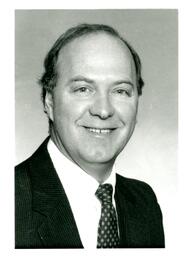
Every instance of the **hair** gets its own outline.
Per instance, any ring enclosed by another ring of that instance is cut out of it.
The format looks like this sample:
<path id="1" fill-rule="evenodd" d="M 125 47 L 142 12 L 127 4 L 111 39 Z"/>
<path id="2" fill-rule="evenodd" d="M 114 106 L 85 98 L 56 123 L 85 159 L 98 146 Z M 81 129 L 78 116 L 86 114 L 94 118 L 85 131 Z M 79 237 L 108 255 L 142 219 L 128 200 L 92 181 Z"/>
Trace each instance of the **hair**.
<path id="1" fill-rule="evenodd" d="M 81 37 L 81 36 L 95 33 L 99 33 L 103 32 L 119 39 L 120 40 L 127 46 L 131 53 L 135 64 L 138 95 L 142 95 L 142 87 L 144 86 L 144 82 L 141 76 L 141 63 L 140 58 L 137 53 L 129 43 L 113 28 L 107 25 L 99 24 L 88 24 L 84 23 L 86 24 L 81 24 L 76 26 L 69 29 L 59 37 L 50 50 L 46 56 L 46 57 L 44 61 L 44 66 L 45 70 L 39 82 L 42 88 L 42 100 L 45 105 L 45 100 L 46 92 L 50 92 L 51 93 L 57 82 L 58 76 L 56 67 L 60 50 L 66 45 L 71 42 L 75 39 Z"/>

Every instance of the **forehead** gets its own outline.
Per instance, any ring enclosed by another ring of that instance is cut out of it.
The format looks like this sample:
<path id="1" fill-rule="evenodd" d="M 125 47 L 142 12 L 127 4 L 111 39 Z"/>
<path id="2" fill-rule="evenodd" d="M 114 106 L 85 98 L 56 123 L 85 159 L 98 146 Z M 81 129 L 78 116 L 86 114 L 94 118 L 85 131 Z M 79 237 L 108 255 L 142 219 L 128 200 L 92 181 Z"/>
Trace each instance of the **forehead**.
<path id="1" fill-rule="evenodd" d="M 118 70 L 123 69 L 130 70 L 135 68 L 133 59 L 130 51 L 128 47 L 119 39 L 115 37 L 104 32 L 98 32 L 100 33 L 95 33 L 84 35 L 75 39 L 63 47 L 60 52 L 58 58 L 57 67 L 60 67 L 60 73 L 64 68 L 67 69 L 69 64 L 71 68 L 74 66 L 85 67 L 83 68 L 95 66 L 94 68 L 98 67 L 98 69 L 103 69 L 112 68 Z"/>

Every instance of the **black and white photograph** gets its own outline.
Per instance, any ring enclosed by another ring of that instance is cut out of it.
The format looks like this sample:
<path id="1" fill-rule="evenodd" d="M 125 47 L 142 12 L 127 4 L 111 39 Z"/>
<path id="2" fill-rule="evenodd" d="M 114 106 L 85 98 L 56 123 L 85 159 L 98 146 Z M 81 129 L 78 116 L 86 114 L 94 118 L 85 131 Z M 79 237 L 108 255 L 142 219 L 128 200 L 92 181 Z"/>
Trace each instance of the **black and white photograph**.
<path id="1" fill-rule="evenodd" d="M 36 1 L 9 0 L 1 3 L 0 13 L 1 39 L 1 131 L 1 165 L 0 190 L 1 200 L 0 227 L 1 255 L 34 256 L 62 255 L 101 256 L 110 255 L 147 256 L 154 255 L 163 256 L 186 255 L 186 230 L 187 226 L 186 187 L 186 163 L 187 131 L 186 98 L 187 93 L 186 80 L 186 24 L 187 10 L 183 1 L 122 1 L 100 1 L 70 0 Z"/>
<path id="2" fill-rule="evenodd" d="M 123 9 L 87 10 L 15 10 L 15 136 L 16 146 L 15 191 L 15 249 L 59 248 L 63 249 L 148 248 L 166 248 L 172 228 L 169 224 L 172 217 L 169 213 L 172 206 L 171 196 L 176 194 L 177 145 L 178 115 L 178 11 L 174 9 L 145 9 L 127 10 Z"/>

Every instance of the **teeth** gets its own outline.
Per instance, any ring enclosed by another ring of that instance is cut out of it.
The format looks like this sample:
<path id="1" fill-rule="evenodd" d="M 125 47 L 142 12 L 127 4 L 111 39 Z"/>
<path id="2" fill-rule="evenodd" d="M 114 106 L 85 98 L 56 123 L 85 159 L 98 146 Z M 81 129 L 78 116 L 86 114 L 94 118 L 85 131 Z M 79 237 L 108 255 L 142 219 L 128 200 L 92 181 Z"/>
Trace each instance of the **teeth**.
<path id="1" fill-rule="evenodd" d="M 100 134 L 106 134 L 111 132 L 111 130 L 109 129 L 102 129 L 92 128 L 88 128 L 89 131 L 92 132 Z"/>

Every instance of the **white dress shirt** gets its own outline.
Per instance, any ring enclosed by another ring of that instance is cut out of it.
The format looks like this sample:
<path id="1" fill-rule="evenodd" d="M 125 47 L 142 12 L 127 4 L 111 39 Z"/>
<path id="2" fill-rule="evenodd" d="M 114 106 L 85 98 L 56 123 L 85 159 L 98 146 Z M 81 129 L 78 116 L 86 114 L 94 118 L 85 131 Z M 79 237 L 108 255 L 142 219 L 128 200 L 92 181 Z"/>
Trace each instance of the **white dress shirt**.
<path id="1" fill-rule="evenodd" d="M 63 155 L 58 149 L 51 139 L 50 139 L 47 147 L 54 166 L 63 186 L 67 196 L 74 216 L 82 243 L 84 248 L 88 249 L 92 249 L 96 248 L 97 244 L 97 233 L 98 225 L 101 213 L 101 205 L 98 199 L 96 198 L 95 193 L 99 185 L 99 184 L 93 177 L 89 175 L 76 164 Z M 114 169 L 108 179 L 103 183 L 110 183 L 115 188 L 116 177 Z M 115 207 L 114 196 L 114 190 L 113 193 L 113 204 Z"/>

